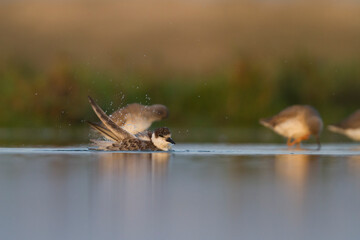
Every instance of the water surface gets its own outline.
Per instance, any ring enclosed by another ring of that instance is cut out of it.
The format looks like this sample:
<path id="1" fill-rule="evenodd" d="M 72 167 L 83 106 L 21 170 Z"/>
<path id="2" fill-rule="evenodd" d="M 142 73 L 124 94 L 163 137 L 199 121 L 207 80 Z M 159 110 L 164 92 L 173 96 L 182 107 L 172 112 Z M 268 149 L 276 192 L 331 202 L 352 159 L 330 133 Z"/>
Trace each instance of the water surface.
<path id="1" fill-rule="evenodd" d="M 54 239 L 146 239 L 155 240 L 190 239 L 360 239 L 360 229 L 360 148 L 356 144 L 325 144 L 321 151 L 316 151 L 316 145 L 308 145 L 301 151 L 288 150 L 282 145 L 206 145 L 179 144 L 172 153 L 128 153 L 88 151 L 85 146 L 66 148 L 0 148 L 0 239 L 27 239 L 31 240 Z"/>

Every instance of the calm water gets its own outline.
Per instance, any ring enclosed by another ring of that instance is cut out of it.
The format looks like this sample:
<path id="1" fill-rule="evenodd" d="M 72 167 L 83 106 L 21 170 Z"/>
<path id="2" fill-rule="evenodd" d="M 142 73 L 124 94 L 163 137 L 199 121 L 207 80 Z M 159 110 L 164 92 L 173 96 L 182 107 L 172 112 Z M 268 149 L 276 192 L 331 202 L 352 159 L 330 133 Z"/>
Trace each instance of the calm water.
<path id="1" fill-rule="evenodd" d="M 316 146 L 306 146 L 308 150 L 296 151 L 288 151 L 281 145 L 176 145 L 175 152 L 169 153 L 112 153 L 87 151 L 85 147 L 67 148 L 0 148 L 0 240 L 99 239 L 151 240 L 218 239 L 325 239 L 360 239 L 360 147 L 356 145 L 325 145 L 321 151 L 312 151 Z"/>

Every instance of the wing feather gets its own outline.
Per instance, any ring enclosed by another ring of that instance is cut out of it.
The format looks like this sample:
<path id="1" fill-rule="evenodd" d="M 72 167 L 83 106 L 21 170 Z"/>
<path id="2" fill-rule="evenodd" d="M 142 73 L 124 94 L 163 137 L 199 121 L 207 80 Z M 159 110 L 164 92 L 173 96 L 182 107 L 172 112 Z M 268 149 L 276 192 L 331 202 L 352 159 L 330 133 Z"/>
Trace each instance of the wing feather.
<path id="1" fill-rule="evenodd" d="M 121 140 L 113 133 L 113 132 L 109 130 L 105 127 L 102 125 L 97 123 L 89 122 L 87 121 L 88 124 L 95 130 L 101 134 L 106 138 L 109 140 L 115 141 L 116 142 Z"/>
<path id="2" fill-rule="evenodd" d="M 108 129 L 119 139 L 131 138 L 135 138 L 135 136 L 126 131 L 119 126 L 111 120 L 109 116 L 106 115 L 106 114 L 90 96 L 88 98 L 91 106 L 98 117 L 101 121 L 106 127 Z"/>

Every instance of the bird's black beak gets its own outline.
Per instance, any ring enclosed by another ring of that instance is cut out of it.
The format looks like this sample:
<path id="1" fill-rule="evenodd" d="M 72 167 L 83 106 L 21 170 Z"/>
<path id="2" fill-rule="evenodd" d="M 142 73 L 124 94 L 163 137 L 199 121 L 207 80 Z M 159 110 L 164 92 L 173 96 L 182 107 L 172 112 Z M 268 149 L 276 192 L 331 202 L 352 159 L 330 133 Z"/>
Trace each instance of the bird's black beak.
<path id="1" fill-rule="evenodd" d="M 172 143 L 172 144 L 176 144 L 170 137 L 166 139 L 166 141 Z"/>

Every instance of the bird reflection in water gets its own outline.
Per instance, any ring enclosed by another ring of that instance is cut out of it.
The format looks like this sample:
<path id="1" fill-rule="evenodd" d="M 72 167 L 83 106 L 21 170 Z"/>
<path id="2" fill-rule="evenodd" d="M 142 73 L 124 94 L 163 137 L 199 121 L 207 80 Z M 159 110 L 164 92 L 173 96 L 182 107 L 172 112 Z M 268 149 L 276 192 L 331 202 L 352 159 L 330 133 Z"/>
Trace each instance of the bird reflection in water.
<path id="1" fill-rule="evenodd" d="M 112 175 L 121 176 L 125 176 L 128 178 L 151 177 L 162 176 L 166 175 L 168 164 L 170 158 L 170 154 L 166 152 L 161 152 L 157 153 L 104 153 L 99 155 L 99 159 L 98 168 L 99 175 L 107 176 Z"/>
<path id="2" fill-rule="evenodd" d="M 105 234 L 95 237 L 101 239 L 108 238 L 107 233 L 111 233 L 116 227 L 116 231 L 126 235 L 129 232 L 136 232 L 136 228 L 149 218 L 147 216 L 153 216 L 157 212 L 161 211 L 164 190 L 167 185 L 167 174 L 171 157 L 170 153 L 163 152 L 159 153 L 102 153 L 97 155 L 98 159 L 92 176 L 93 182 L 91 204 L 91 215 L 96 216 L 91 227 L 95 231 Z"/>
<path id="3" fill-rule="evenodd" d="M 280 181 L 281 186 L 288 198 L 289 204 L 294 214 L 301 214 L 303 204 L 306 196 L 307 186 L 307 182 L 309 181 L 311 166 L 311 162 L 317 161 L 318 156 L 314 155 L 296 154 L 292 155 L 275 155 L 275 170 L 276 176 Z"/>
<path id="4" fill-rule="evenodd" d="M 275 169 L 278 176 L 283 179 L 294 188 L 298 189 L 303 187 L 305 183 L 308 172 L 308 168 L 310 157 L 310 155 L 300 154 L 292 155 L 276 155 L 275 162 Z"/>

